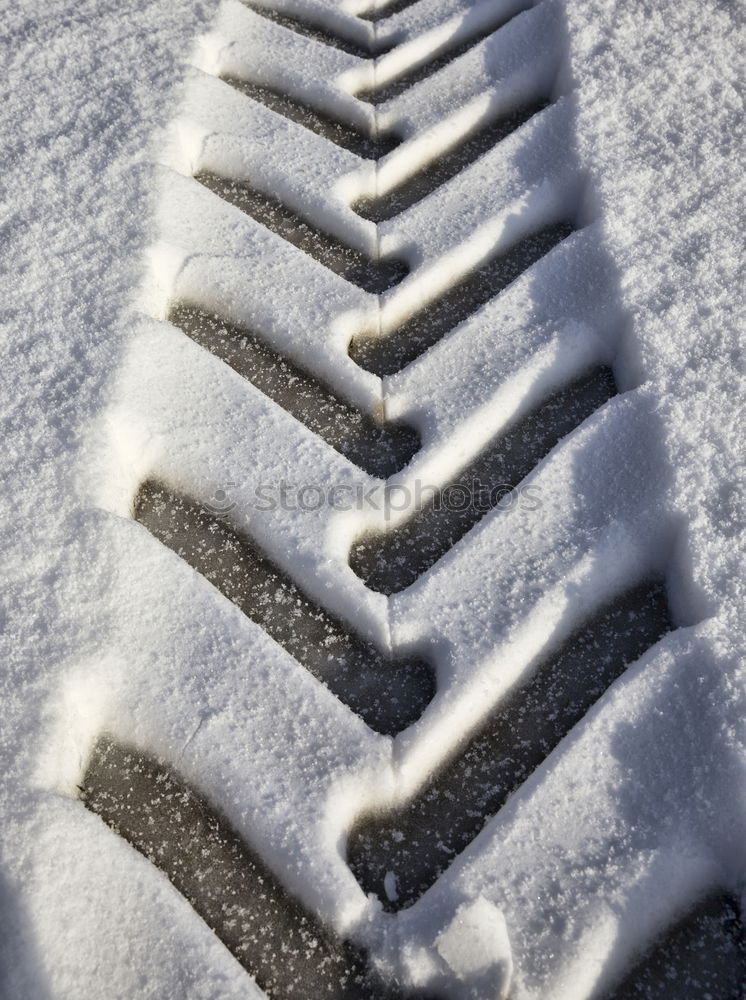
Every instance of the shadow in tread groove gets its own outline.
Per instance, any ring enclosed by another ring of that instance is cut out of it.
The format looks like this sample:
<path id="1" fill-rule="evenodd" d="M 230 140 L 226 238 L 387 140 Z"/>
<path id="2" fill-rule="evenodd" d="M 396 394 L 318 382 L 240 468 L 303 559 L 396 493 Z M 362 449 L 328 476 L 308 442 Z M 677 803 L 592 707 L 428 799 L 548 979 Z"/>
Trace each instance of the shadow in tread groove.
<path id="1" fill-rule="evenodd" d="M 171 309 L 167 319 L 196 342 L 222 360 L 339 452 L 371 475 L 385 479 L 407 465 L 420 446 L 420 438 L 415 430 L 405 425 L 392 423 L 380 424 L 331 392 L 315 379 L 273 351 L 251 332 L 226 322 L 218 316 L 188 304 L 179 304 Z"/>
<path id="2" fill-rule="evenodd" d="M 370 9 L 358 15 L 362 19 L 374 23 L 381 21 L 408 8 L 418 2 L 418 0 L 394 0 L 394 2 L 388 4 L 380 3 L 374 3 Z"/>
<path id="3" fill-rule="evenodd" d="M 379 22 L 412 6 L 420 0 L 394 0 L 394 2 L 387 4 L 380 2 L 376 2 L 366 11 L 357 15 L 360 19 L 374 23 Z"/>
<path id="4" fill-rule="evenodd" d="M 536 114 L 548 106 L 548 101 L 538 101 L 496 119 L 468 134 L 462 141 L 419 171 L 411 178 L 387 193 L 376 197 L 359 201 L 352 206 L 355 212 L 367 220 L 378 223 L 389 220 L 423 199 L 471 164 L 517 129 Z"/>
<path id="5" fill-rule="evenodd" d="M 464 743 L 453 760 L 431 777 L 424 787 L 410 802 L 392 812 L 364 817 L 350 833 L 348 844 L 348 862 L 365 893 L 375 892 L 390 912 L 413 904 L 473 839 L 510 796 L 548 756 L 626 668 L 672 628 L 664 584 L 656 580 L 636 587 L 607 606 L 580 628 L 522 684 L 509 694 L 483 726 Z"/>
<path id="6" fill-rule="evenodd" d="M 367 965 L 364 953 L 349 943 L 336 940 L 313 915 L 308 913 L 215 810 L 184 783 L 173 770 L 147 755 L 103 737 L 95 746 L 81 788 L 83 804 L 162 871 L 244 968 L 272 999 L 322 997 L 332 1000 L 394 1000 L 404 995 L 396 986 L 385 986 Z"/>
<path id="7" fill-rule="evenodd" d="M 253 542 L 228 524 L 219 512 L 212 511 L 153 482 L 144 483 L 135 501 L 135 519 L 220 591 L 377 732 L 393 736 L 417 720 L 436 693 L 433 669 L 423 660 L 413 656 L 394 659 L 382 655 L 373 645 L 351 635 L 343 625 L 310 601 L 295 584 L 258 551 Z"/>
<path id="8" fill-rule="evenodd" d="M 515 15 L 501 17 L 490 24 L 469 32 L 465 38 L 455 44 L 449 42 L 435 55 L 423 64 L 418 64 L 413 68 L 405 71 L 387 83 L 358 91 L 355 96 L 361 100 L 377 106 L 398 96 L 411 87 L 433 75 L 440 70 L 463 55 L 480 42 L 505 26 Z"/>
<path id="9" fill-rule="evenodd" d="M 297 17 L 275 11 L 257 4 L 248 3 L 244 0 L 245 5 L 255 13 L 267 19 L 299 34 L 358 57 L 367 59 L 391 50 L 392 45 L 378 47 L 374 50 L 361 44 L 355 40 L 306 21 L 302 20 Z"/>
<path id="10" fill-rule="evenodd" d="M 278 199 L 263 194 L 254 189 L 249 182 L 225 178 L 210 172 L 201 172 L 195 175 L 195 180 L 316 260 L 335 273 L 372 294 L 380 294 L 402 281 L 409 272 L 408 266 L 402 261 L 394 259 L 373 260 L 337 240 L 301 218 Z"/>
<path id="11" fill-rule="evenodd" d="M 421 355 L 445 335 L 494 297 L 575 230 L 570 223 L 559 223 L 523 239 L 507 251 L 492 258 L 481 266 L 469 272 L 456 284 L 414 316 L 390 333 L 378 337 L 362 333 L 353 339 L 349 348 L 350 357 L 363 368 L 381 377 L 394 374 Z"/>
<path id="12" fill-rule="evenodd" d="M 387 594 L 399 592 L 412 584 L 465 535 L 483 517 L 495 508 L 506 509 L 523 500 L 511 492 L 558 443 L 617 392 L 612 372 L 602 366 L 557 392 L 512 428 L 498 435 L 456 479 L 433 495 L 425 505 L 407 521 L 386 533 L 364 536 L 351 547 L 350 564 L 355 573 L 372 589 Z M 532 497 L 528 502 L 536 508 L 540 503 Z"/>
<path id="13" fill-rule="evenodd" d="M 606 995 L 604 1000 L 714 1000 L 742 1000 L 746 994 L 746 930 L 740 918 L 738 903 L 729 896 L 718 894 L 705 899 L 661 937 L 614 990 Z"/>
<path id="14" fill-rule="evenodd" d="M 390 152 L 402 143 L 402 138 L 391 133 L 373 137 L 347 123 L 343 123 L 303 102 L 265 86 L 232 76 L 226 75 L 221 77 L 223 81 L 246 96 L 267 107 L 271 110 L 321 136 L 364 159 L 378 159 Z"/>
<path id="15" fill-rule="evenodd" d="M 516 14 L 501 16 L 489 25 L 467 28 L 465 37 L 455 44 L 451 41 L 445 43 L 436 54 L 423 64 L 419 63 L 409 70 L 405 70 L 393 80 L 385 84 L 361 91 L 356 95 L 359 99 L 375 104 L 381 104 L 431 75 L 507 24 Z M 245 3 L 254 13 L 305 37 L 363 59 L 375 59 L 387 53 L 397 45 L 395 39 L 385 44 L 377 39 L 370 48 L 340 33 L 302 19 L 258 5 Z M 362 19 L 375 22 L 380 18 L 364 15 Z M 390 16 L 387 11 L 383 16 Z"/>

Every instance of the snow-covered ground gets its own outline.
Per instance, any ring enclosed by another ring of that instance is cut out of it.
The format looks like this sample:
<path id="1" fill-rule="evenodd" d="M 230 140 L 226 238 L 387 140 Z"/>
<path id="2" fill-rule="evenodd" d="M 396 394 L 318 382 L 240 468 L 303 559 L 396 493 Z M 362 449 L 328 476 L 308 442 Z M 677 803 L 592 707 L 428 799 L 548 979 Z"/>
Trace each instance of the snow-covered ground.
<path id="1" fill-rule="evenodd" d="M 159 872 L 82 806 L 76 797 L 92 744 L 104 732 L 163 757 L 212 800 L 304 903 L 409 981 L 487 999 L 511 982 L 511 997 L 578 1000 L 600 994 L 654 936 L 712 887 L 742 898 L 746 881 L 744 370 L 744 10 L 728 0 L 545 0 L 382 109 L 406 137 L 380 171 L 248 101 L 214 76 L 249 71 L 301 93 L 318 90 L 329 108 L 363 124 L 373 112 L 350 95 L 369 71 L 356 57 L 303 40 L 230 0 L 5 2 L 3 11 L 2 212 L 2 797 L 0 996 L 11 998 L 220 998 L 261 995 L 238 963 Z M 350 542 L 376 519 L 375 512 L 253 510 L 253 490 L 292 474 L 294 483 L 376 484 L 274 404 L 164 321 L 170 300 L 194 298 L 260 330 L 276 349 L 340 389 L 355 404 L 415 423 L 424 447 L 396 482 L 448 482 L 498 430 L 590 365 L 612 364 L 620 392 L 531 474 L 543 502 L 536 517 L 494 511 L 412 587 L 389 598 L 366 589 L 346 563 Z M 609 598 L 654 573 L 665 575 L 676 628 L 629 670 L 419 902 L 394 917 L 364 895 L 343 859 L 345 833 L 360 811 L 405 800 L 530 665 Z M 407 260 L 412 273 L 384 298 L 376 323 L 391 327 L 496 249 L 534 227 L 577 211 L 588 225 L 416 362 L 383 382 L 347 358 L 348 337 L 378 308 L 377 299 L 325 271 L 189 179 L 200 168 L 247 175 L 351 245 L 374 253 L 376 229 L 349 210 L 352 200 L 419 168 L 449 129 L 466 130 L 498 102 L 543 95 L 556 102 L 425 201 L 380 226 L 381 247 Z M 132 496 L 152 476 L 207 503 L 223 487 L 265 551 L 319 602 L 383 647 L 426 649 L 437 669 L 439 693 L 418 724 L 395 740 L 375 734 L 239 611 L 131 519 Z M 416 54 L 424 26 L 456 32 L 468 3 L 422 0 L 398 19 Z M 289 0 L 275 7 L 345 24 L 358 8 L 331 0 Z"/>

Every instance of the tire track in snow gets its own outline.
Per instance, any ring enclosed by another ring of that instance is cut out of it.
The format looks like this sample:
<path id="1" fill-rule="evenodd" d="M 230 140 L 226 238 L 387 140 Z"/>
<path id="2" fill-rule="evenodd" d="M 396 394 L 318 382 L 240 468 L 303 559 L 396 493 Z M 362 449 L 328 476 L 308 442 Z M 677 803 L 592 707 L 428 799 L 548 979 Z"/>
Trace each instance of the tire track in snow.
<path id="1" fill-rule="evenodd" d="M 397 147 L 402 140 L 395 135 L 372 136 L 363 129 L 351 123 L 342 121 L 332 113 L 326 113 L 299 99 L 261 84 L 231 75 L 225 75 L 220 78 L 239 92 L 314 133 L 363 158 L 377 160 Z"/>
<path id="2" fill-rule="evenodd" d="M 303 36 L 320 42 L 338 49 L 343 52 L 363 58 L 368 58 L 383 54 L 388 49 L 380 49 L 374 51 L 375 46 L 365 45 L 360 40 L 350 37 L 345 37 L 339 28 L 335 33 L 325 29 L 322 25 L 305 20 L 287 13 L 257 4 L 247 3 L 246 5 L 255 13 L 271 21 Z"/>
<path id="3" fill-rule="evenodd" d="M 283 888 L 271 871 L 211 806 L 183 782 L 173 769 L 147 755 L 104 738 L 96 745 L 85 776 L 82 793 L 85 805 L 110 825 L 138 851 L 153 861 L 269 996 L 309 1000 L 310 996 L 342 1000 L 393 1000 L 402 995 L 397 988 L 384 985 L 371 970 L 363 953 L 347 942 L 340 941 Z"/>
<path id="4" fill-rule="evenodd" d="M 350 862 L 364 889 L 376 891 L 390 910 L 411 903 L 485 823 L 546 758 L 621 672 L 671 626 L 663 583 L 653 580 L 625 593 L 576 630 L 566 644 L 508 696 L 480 731 L 468 735 L 456 752 L 401 809 L 360 820 L 350 840 Z M 363 956 L 349 945 L 336 943 L 312 917 L 291 901 L 280 882 L 170 769 L 136 752 L 102 740 L 94 754 L 85 779 L 86 804 L 158 865 L 271 996 L 326 995 L 353 998 L 401 995 L 376 982 Z M 136 518 L 212 582 L 378 731 L 394 733 L 415 721 L 432 695 L 429 670 L 419 661 L 388 663 L 306 598 L 295 582 L 279 572 L 246 538 L 239 538 L 212 512 L 153 483 L 145 483 L 137 504 Z M 387 476 L 407 461 L 416 446 L 411 429 L 376 422 L 273 351 L 260 334 L 232 326 L 196 302 L 173 302 L 170 319 L 357 464 Z M 363 330 L 351 343 L 351 358 L 380 376 L 399 371 L 484 305 L 569 235 L 574 225 L 548 218 L 528 235 L 456 277 L 400 325 L 373 339 Z M 597 366 L 546 399 L 529 417 L 500 433 L 446 489 L 483 475 L 493 487 L 499 477 L 518 483 L 564 437 L 614 394 L 616 387 L 609 369 Z M 227 176 L 203 171 L 196 180 L 372 295 L 380 295 L 406 277 L 397 262 L 376 261 L 334 238 L 266 192 Z M 352 548 L 352 563 L 370 585 L 389 594 L 408 586 L 468 532 L 486 511 L 473 507 L 441 522 L 428 510 L 379 537 L 363 536 Z M 536 115 L 545 104 L 541 100 L 480 123 L 410 176 L 377 195 L 358 198 L 353 207 L 369 222 L 392 220 L 424 200 Z M 507 18 L 501 17 L 438 44 L 427 55 L 415 48 L 411 64 L 402 66 L 398 51 L 370 48 L 281 11 L 260 11 L 279 26 L 340 51 L 400 65 L 356 95 L 378 106 L 433 75 L 493 33 Z M 394 153 L 401 140 L 394 127 L 380 137 L 377 126 L 368 132 L 313 97 L 309 103 L 262 83 L 227 74 L 221 78 L 252 99 L 360 156 L 376 160 Z M 373 25 L 410 6 L 409 0 L 369 13 Z M 278 592 L 294 616 L 288 624 L 272 604 Z M 193 818 L 174 826 L 173 802 Z M 386 454 L 381 466 L 371 466 L 371 455 L 381 447 Z M 561 706 L 551 718 L 544 718 L 550 698 Z M 339 441 L 351 422 L 354 445 Z M 329 641 L 343 652 L 329 658 Z M 622 620 L 633 611 L 632 626 Z"/>
<path id="5" fill-rule="evenodd" d="M 544 100 L 530 103 L 509 114 L 499 117 L 468 133 L 463 140 L 444 152 L 408 179 L 402 181 L 384 193 L 357 201 L 353 206 L 357 214 L 370 221 L 377 223 L 387 221 L 422 200 L 491 149 L 548 105 Z"/>
<path id="6" fill-rule="evenodd" d="M 326 387 L 270 348 L 255 334 L 192 306 L 180 305 L 171 310 L 168 319 L 191 338 L 222 360 L 304 424 L 333 448 L 371 475 L 384 479 L 401 470 L 419 450 L 421 442 L 418 433 L 406 424 L 393 421 L 377 421 Z"/>
<path id="7" fill-rule="evenodd" d="M 249 183 L 223 178 L 215 174 L 203 172 L 194 176 L 203 185 L 318 261 L 330 270 L 368 292 L 379 295 L 401 282 L 409 270 L 405 262 L 391 258 L 374 260 L 333 238 L 294 213 L 277 198 L 269 197 L 255 190 Z"/>
<path id="8" fill-rule="evenodd" d="M 434 694 L 434 681 L 430 667 L 418 657 L 385 657 L 372 645 L 357 638 L 304 595 L 293 582 L 281 573 L 247 538 L 240 535 L 221 519 L 220 511 L 210 511 L 153 483 L 144 483 L 136 500 L 135 517 L 141 524 L 214 585 L 293 656 L 377 732 L 394 735 L 413 723 L 422 713 Z"/>
<path id="9" fill-rule="evenodd" d="M 479 730 L 468 737 L 453 758 L 427 780 L 414 797 L 392 812 L 361 819 L 348 840 L 348 861 L 365 892 L 375 892 L 387 909 L 393 912 L 411 904 L 432 885 L 453 859 L 475 838 L 491 816 L 497 813 L 511 793 L 522 785 L 621 674 L 672 628 L 664 586 L 661 581 L 651 581 L 621 596 L 587 622 L 513 690 Z"/>
<path id="10" fill-rule="evenodd" d="M 456 31 L 441 41 L 436 41 L 425 54 L 420 54 L 422 42 L 430 35 L 441 36 L 437 29 L 412 43 L 412 56 L 403 67 L 400 53 L 384 53 L 376 56 L 376 82 L 373 86 L 356 91 L 357 98 L 375 105 L 382 105 L 431 76 L 507 24 L 525 5 L 520 3 L 506 15 L 499 7 L 495 10 L 491 2 L 483 0 L 462 15 Z"/>
<path id="11" fill-rule="evenodd" d="M 428 570 L 485 516 L 500 505 L 560 440 L 615 394 L 616 388 L 611 370 L 601 368 L 588 373 L 569 386 L 557 392 L 514 426 L 498 434 L 486 449 L 455 478 L 434 494 L 419 511 L 401 525 L 382 534 L 364 536 L 352 547 L 350 565 L 370 588 L 389 595 L 404 590 Z"/>

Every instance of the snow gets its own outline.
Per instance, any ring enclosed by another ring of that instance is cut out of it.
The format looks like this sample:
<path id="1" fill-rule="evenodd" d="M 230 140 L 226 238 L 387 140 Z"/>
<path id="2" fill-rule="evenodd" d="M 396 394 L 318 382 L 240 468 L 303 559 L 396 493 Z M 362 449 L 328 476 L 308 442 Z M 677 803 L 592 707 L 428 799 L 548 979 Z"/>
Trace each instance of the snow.
<path id="1" fill-rule="evenodd" d="M 396 877 L 394 871 L 388 871 L 384 879 L 384 888 L 388 898 L 393 901 L 394 901 L 399 897 L 396 888 Z"/>
<path id="2" fill-rule="evenodd" d="M 493 992 L 499 992 L 510 976 L 510 949 L 504 917 L 495 906 L 480 896 L 470 903 L 462 905 L 457 911 L 449 927 L 440 934 L 436 941 L 437 949 L 455 974 L 464 979 L 476 975 L 483 975 L 497 965 L 501 965 L 502 980 L 488 984 L 480 983 L 476 988 L 483 993 L 489 984 Z"/>
<path id="3" fill-rule="evenodd" d="M 258 988 L 162 875 L 75 800 L 91 745 L 102 731 L 165 757 L 210 798 L 303 902 L 413 984 L 486 1000 L 510 986 L 512 1000 L 579 1000 L 601 994 L 646 943 L 713 885 L 741 895 L 746 881 L 744 699 L 743 290 L 743 11 L 735 4 L 637 0 L 544 0 L 381 111 L 406 137 L 383 163 L 379 184 L 409 176 L 481 118 L 545 93 L 561 63 L 556 103 L 426 200 L 381 227 L 383 245 L 407 256 L 413 273 L 384 297 L 384 323 L 406 314 L 510 233 L 577 208 L 588 225 L 404 371 L 381 382 L 347 357 L 348 337 L 377 312 L 377 298 L 349 285 L 188 178 L 197 169 L 216 169 L 270 187 L 337 236 L 370 250 L 376 234 L 348 205 L 372 186 L 371 166 L 240 96 L 215 76 L 246 71 L 365 124 L 374 112 L 350 93 L 371 71 L 360 59 L 292 34 L 233 0 L 27 2 L 4 5 L 2 277 L 2 676 L 0 918 L 12 930 L 0 953 L 0 991 L 17 998 L 260 996 Z M 164 320 L 176 296 L 253 326 L 268 342 L 363 407 L 408 419 L 423 432 L 423 450 L 395 481 L 446 483 L 502 427 L 591 364 L 612 363 L 621 390 L 528 477 L 543 499 L 536 518 L 495 510 L 413 587 L 389 599 L 367 590 L 346 563 L 349 543 L 379 516 L 370 511 L 256 511 L 255 488 L 291 473 L 294 482 L 377 484 Z M 419 902 L 393 918 L 364 895 L 344 862 L 344 835 L 360 811 L 404 800 L 517 681 L 605 600 L 654 572 L 665 573 L 678 628 L 632 666 Z M 439 694 L 415 727 L 393 740 L 375 735 L 256 626 L 131 519 L 132 497 L 150 475 L 205 502 L 233 482 L 234 518 L 324 606 L 384 647 L 425 649 L 438 670 Z M 383 27 L 418 51 L 459 30 L 471 4 L 423 0 Z M 275 6 L 373 36 L 351 16 L 361 5 L 285 0 Z"/>

